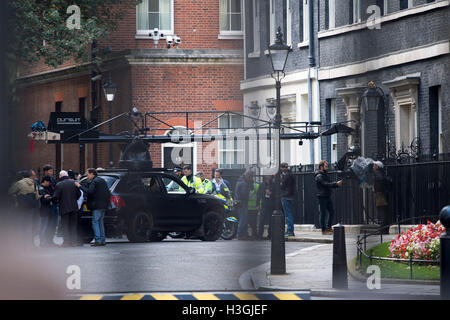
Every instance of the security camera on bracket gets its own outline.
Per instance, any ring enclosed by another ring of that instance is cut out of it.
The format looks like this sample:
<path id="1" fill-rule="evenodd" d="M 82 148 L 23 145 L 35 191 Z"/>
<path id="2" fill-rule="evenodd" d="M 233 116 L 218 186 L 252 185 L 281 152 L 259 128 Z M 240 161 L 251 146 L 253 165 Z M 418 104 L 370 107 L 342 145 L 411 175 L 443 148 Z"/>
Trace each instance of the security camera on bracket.
<path id="1" fill-rule="evenodd" d="M 154 28 L 153 32 L 150 32 L 149 36 L 153 38 L 155 48 L 159 47 L 158 46 L 159 41 L 163 36 L 164 38 L 164 34 L 160 32 L 158 28 Z"/>
<path id="2" fill-rule="evenodd" d="M 170 49 L 170 47 L 174 44 L 174 40 L 172 36 L 169 35 L 167 36 L 166 37 L 167 48 Z"/>
<path id="3" fill-rule="evenodd" d="M 181 38 L 175 34 L 176 35 L 170 36 L 166 36 L 166 38 L 167 48 L 170 49 L 172 47 L 176 48 L 181 42 Z"/>

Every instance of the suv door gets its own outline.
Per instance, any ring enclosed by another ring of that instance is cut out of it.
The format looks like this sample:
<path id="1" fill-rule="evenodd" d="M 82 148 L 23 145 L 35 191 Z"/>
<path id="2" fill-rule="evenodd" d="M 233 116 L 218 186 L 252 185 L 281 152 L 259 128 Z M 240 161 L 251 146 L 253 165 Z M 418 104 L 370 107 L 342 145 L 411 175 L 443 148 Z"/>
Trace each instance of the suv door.
<path id="1" fill-rule="evenodd" d="M 192 231 L 198 228 L 202 223 L 203 213 L 203 209 L 200 203 L 202 199 L 198 199 L 195 195 L 190 192 L 189 188 L 178 179 L 169 175 L 162 175 L 161 177 L 164 188 L 164 193 L 167 213 L 171 218 L 172 222 L 170 231 Z"/>

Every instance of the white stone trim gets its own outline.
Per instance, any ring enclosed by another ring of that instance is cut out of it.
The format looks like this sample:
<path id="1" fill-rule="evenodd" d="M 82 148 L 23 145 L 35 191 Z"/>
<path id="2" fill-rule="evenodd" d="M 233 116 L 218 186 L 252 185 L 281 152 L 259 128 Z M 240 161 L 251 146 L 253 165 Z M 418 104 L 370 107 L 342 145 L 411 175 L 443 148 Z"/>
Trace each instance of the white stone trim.
<path id="1" fill-rule="evenodd" d="M 429 45 L 413 48 L 392 53 L 375 58 L 370 59 L 361 62 L 350 64 L 333 67 L 320 68 L 318 76 L 319 80 L 328 80 L 343 77 L 352 76 L 378 70 L 385 68 L 403 64 L 431 58 L 450 53 L 450 40 L 444 40 L 446 41 L 435 43 Z"/>
<path id="2" fill-rule="evenodd" d="M 309 40 L 304 41 L 297 44 L 298 48 L 302 48 L 309 47 Z"/>
<path id="3" fill-rule="evenodd" d="M 269 76 L 265 76 L 250 80 L 241 81 L 241 85 L 240 87 L 241 91 L 273 87 L 275 86 L 275 80 Z M 301 82 L 306 82 L 308 78 L 308 68 L 303 70 L 299 70 L 295 72 L 287 74 L 285 78 L 282 80 L 282 84 L 284 85 L 292 83 Z M 311 77 L 314 80 L 318 78 L 312 72 Z"/>
<path id="4" fill-rule="evenodd" d="M 252 52 L 248 54 L 248 58 L 260 58 L 261 54 L 260 55 L 260 51 L 256 51 L 258 52 Z"/>
<path id="5" fill-rule="evenodd" d="M 427 3 L 425 4 L 386 15 L 380 18 L 380 22 L 381 24 L 392 21 L 409 16 L 422 13 L 439 8 L 445 7 L 450 5 L 450 0 L 442 0 L 432 3 Z M 324 31 L 318 32 L 318 38 L 320 39 L 328 37 L 331 37 L 347 33 L 364 29 L 368 27 L 366 20 L 362 22 L 349 25 L 343 26 L 328 30 Z"/>
<path id="6" fill-rule="evenodd" d="M 234 33 L 225 33 L 225 31 L 220 31 L 222 32 L 218 35 L 218 39 L 221 40 L 243 40 L 244 38 L 243 32 L 241 31 Z"/>

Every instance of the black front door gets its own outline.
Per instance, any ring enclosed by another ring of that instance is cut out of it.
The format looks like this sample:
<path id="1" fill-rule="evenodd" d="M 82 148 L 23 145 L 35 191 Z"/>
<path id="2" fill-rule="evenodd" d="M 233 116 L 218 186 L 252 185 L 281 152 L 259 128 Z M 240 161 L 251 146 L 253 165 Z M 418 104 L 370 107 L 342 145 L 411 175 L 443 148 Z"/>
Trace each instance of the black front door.
<path id="1" fill-rule="evenodd" d="M 182 167 L 185 165 L 193 165 L 193 155 L 194 151 L 192 147 L 164 147 L 164 168 L 168 169 L 172 169 L 177 166 Z"/>

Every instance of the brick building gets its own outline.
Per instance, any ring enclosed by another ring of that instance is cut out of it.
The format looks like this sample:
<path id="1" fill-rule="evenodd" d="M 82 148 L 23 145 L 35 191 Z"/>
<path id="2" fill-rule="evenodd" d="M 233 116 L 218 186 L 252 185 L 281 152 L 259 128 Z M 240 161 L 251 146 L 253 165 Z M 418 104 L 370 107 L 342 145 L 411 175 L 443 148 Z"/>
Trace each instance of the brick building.
<path id="1" fill-rule="evenodd" d="M 37 168 L 46 163 L 55 164 L 57 168 L 72 168 L 83 171 L 87 167 L 107 167 L 117 164 L 123 145 L 113 143 L 112 159 L 110 159 L 109 144 L 85 145 L 46 145 L 42 143 L 35 144 L 34 153 L 29 151 L 29 140 L 26 136 L 32 123 L 39 120 L 47 122 L 51 111 L 69 111 L 80 112 L 89 119 L 98 123 L 123 112 L 130 112 L 134 106 L 141 112 L 181 112 L 177 114 L 168 114 L 157 116 L 161 121 L 149 122 L 152 134 L 167 134 L 172 128 L 183 129 L 186 124 L 184 111 L 234 111 L 241 114 L 243 109 L 242 96 L 239 85 L 243 77 L 243 47 L 242 0 L 206 0 L 190 2 L 179 0 L 145 0 L 138 6 L 119 8 L 126 13 L 125 18 L 118 23 L 118 30 L 105 39 L 98 39 L 97 46 L 101 49 L 110 49 L 98 71 L 91 64 L 79 65 L 69 62 L 55 69 L 39 64 L 24 67 L 18 80 L 18 99 L 13 110 L 13 119 L 21 119 L 13 126 L 14 136 L 12 158 L 16 168 Z M 232 167 L 234 163 L 220 155 L 231 150 L 219 143 L 217 152 L 211 154 L 212 159 L 204 160 L 204 150 L 208 144 L 195 142 L 189 145 L 194 163 L 194 171 L 203 170 L 208 174 L 213 167 Z M 155 167 L 169 167 L 174 165 L 168 156 L 173 145 L 151 144 L 150 149 Z M 107 102 L 103 93 L 102 84 L 110 77 L 117 88 L 114 102 Z M 132 129 L 128 120 L 118 120 L 112 124 L 112 134 L 118 134 Z M 209 121 L 218 115 L 189 115 L 189 127 Z M 177 35 L 181 40 L 177 47 L 167 48 L 169 38 Z M 161 35 L 156 46 L 150 34 L 156 27 Z M 102 81 L 92 81 L 93 75 L 102 75 Z M 102 132 L 108 133 L 110 128 L 106 125 L 100 128 Z M 225 123 L 221 119 L 215 122 L 220 126 Z M 243 121 L 237 117 L 233 121 Z"/>
<path id="2" fill-rule="evenodd" d="M 398 1 L 370 0 L 322 0 L 310 1 L 273 0 L 264 2 L 246 1 L 245 63 L 246 67 L 245 79 L 241 84 L 246 108 L 254 102 L 263 105 L 275 97 L 275 82 L 270 76 L 271 68 L 267 52 L 268 43 L 273 43 L 275 30 L 278 26 L 282 27 L 284 38 L 293 49 L 289 56 L 281 89 L 281 110 L 283 122 L 296 121 L 320 120 L 325 125 L 336 122 L 361 121 L 361 144 L 364 156 L 382 159 L 403 151 L 408 152 L 420 145 L 419 150 L 422 155 L 450 154 L 449 110 L 450 100 L 448 89 L 450 60 L 449 23 L 449 1 L 412 0 Z M 321 158 L 334 162 L 340 159 L 354 142 L 342 133 L 331 137 L 318 139 L 313 158 L 306 144 L 298 146 L 296 142 L 284 142 L 282 158 L 293 164 L 315 163 Z M 367 111 L 360 99 L 372 80 L 384 92 L 387 104 L 381 102 L 376 110 Z M 313 27 L 313 42 L 309 40 L 309 29 Z M 308 72 L 311 80 L 311 87 L 307 87 Z M 309 50 L 309 43 L 313 44 L 311 56 Z M 311 57 L 315 60 L 313 64 L 309 63 Z M 312 8 L 311 20 L 309 13 Z"/>

